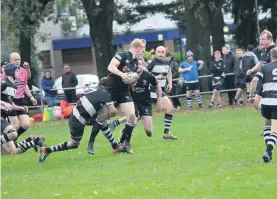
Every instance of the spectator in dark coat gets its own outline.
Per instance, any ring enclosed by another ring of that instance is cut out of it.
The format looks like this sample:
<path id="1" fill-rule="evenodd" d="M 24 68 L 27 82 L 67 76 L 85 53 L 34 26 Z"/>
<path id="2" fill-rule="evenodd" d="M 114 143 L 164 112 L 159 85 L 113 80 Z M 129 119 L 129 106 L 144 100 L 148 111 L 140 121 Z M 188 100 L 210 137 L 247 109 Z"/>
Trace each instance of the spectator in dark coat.
<path id="1" fill-rule="evenodd" d="M 76 75 L 71 70 L 70 66 L 67 64 L 65 64 L 64 67 L 64 72 L 65 72 L 62 77 L 62 87 L 65 88 L 75 88 L 73 89 L 65 89 L 64 92 L 66 99 L 67 102 L 70 103 L 76 103 L 77 99 L 76 95 L 76 91 L 75 87 L 78 85 L 78 81 Z"/>
<path id="2" fill-rule="evenodd" d="M 44 76 L 41 81 L 41 86 L 45 93 L 44 100 L 47 102 L 48 106 L 54 106 L 56 104 L 57 100 L 57 92 L 56 90 L 52 90 L 50 89 L 55 89 L 55 82 L 51 75 L 51 71 L 47 70 L 46 72 L 45 70 Z"/>
<path id="3" fill-rule="evenodd" d="M 167 53 L 166 56 L 167 60 L 169 61 L 172 73 L 172 79 L 178 79 L 180 77 L 180 73 L 178 71 L 179 67 L 179 63 L 176 62 L 170 53 Z M 178 95 L 178 81 L 172 81 L 172 89 L 170 93 L 171 96 Z M 173 104 L 174 108 L 178 111 L 181 107 L 181 104 L 178 97 L 173 97 L 172 99 L 171 97 Z"/>

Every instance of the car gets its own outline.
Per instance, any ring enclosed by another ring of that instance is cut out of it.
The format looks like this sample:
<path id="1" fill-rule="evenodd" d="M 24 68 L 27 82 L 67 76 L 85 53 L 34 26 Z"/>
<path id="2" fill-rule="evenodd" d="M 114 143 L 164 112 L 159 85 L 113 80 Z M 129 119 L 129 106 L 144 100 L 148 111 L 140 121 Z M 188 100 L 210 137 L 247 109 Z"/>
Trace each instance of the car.
<path id="1" fill-rule="evenodd" d="M 98 86 L 99 82 L 99 78 L 97 75 L 85 74 L 80 74 L 82 75 L 77 75 L 78 83 L 77 87 L 76 92 L 77 99 L 79 99 L 81 95 L 83 95 L 85 90 L 89 88 L 94 88 Z M 62 89 L 62 77 L 56 78 L 55 85 L 58 90 L 58 97 L 57 95 L 58 100 L 66 99 L 65 98 L 64 92 Z"/>

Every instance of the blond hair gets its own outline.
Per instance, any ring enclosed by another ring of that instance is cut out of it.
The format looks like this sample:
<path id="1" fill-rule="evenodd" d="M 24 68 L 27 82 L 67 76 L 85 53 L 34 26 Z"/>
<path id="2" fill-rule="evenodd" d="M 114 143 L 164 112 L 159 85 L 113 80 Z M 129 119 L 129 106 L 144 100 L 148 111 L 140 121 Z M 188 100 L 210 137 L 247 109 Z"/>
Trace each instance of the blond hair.
<path id="1" fill-rule="evenodd" d="M 277 59 L 277 47 L 276 47 L 272 49 L 271 49 L 270 53 L 272 58 L 275 59 Z"/>
<path id="2" fill-rule="evenodd" d="M 272 33 L 266 29 L 264 30 L 260 33 L 260 36 L 265 35 L 266 35 L 268 40 L 272 40 L 273 38 Z"/>
<path id="3" fill-rule="evenodd" d="M 130 45 L 130 48 L 143 48 L 144 46 L 144 44 L 142 40 L 137 38 L 133 40 Z"/>

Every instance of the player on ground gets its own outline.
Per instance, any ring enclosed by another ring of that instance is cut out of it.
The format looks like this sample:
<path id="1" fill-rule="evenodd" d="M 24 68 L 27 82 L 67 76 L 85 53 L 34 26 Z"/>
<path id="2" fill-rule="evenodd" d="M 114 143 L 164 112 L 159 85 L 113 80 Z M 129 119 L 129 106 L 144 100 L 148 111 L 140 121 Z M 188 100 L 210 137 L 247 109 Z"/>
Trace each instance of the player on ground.
<path id="1" fill-rule="evenodd" d="M 166 58 L 166 50 L 164 46 L 158 46 L 155 53 L 155 57 L 152 61 L 147 67 L 148 71 L 152 73 L 155 76 L 159 83 L 163 92 L 161 102 L 165 113 L 164 118 L 164 129 L 163 138 L 166 139 L 176 139 L 178 138 L 171 133 L 170 134 L 170 129 L 173 118 L 174 107 L 173 106 L 170 100 L 166 95 L 165 92 L 169 93 L 172 89 L 172 75 L 169 61 Z M 157 97 L 156 93 L 155 88 L 151 88 L 151 97 L 152 103 L 157 103 Z"/>
<path id="2" fill-rule="evenodd" d="M 5 67 L 6 78 L 3 80 L 1 80 L 1 137 L 1 154 L 14 154 L 23 153 L 32 147 L 37 151 L 37 147 L 44 146 L 44 141 L 45 141 L 44 137 L 40 136 L 41 137 L 31 136 L 25 140 L 21 142 L 16 144 L 13 142 L 18 136 L 17 132 L 13 126 L 6 120 L 8 117 L 8 112 L 13 110 L 20 111 L 24 111 L 28 110 L 27 107 L 16 106 L 13 102 L 13 98 L 16 92 L 15 80 L 19 75 L 19 71 L 16 65 L 11 64 L 7 64 Z"/>
<path id="3" fill-rule="evenodd" d="M 150 85 L 156 89 L 157 97 L 157 107 L 160 111 L 162 108 L 162 92 L 161 88 L 156 79 L 154 75 L 153 75 L 149 72 L 145 70 L 143 70 L 144 65 L 144 61 L 141 59 L 139 59 L 139 70 L 142 72 L 139 72 L 139 78 L 137 84 L 132 88 L 131 93 L 136 109 L 136 115 L 139 121 L 141 119 L 143 123 L 146 134 L 150 137 L 152 136 L 153 125 L 152 124 L 152 109 L 151 104 Z M 109 125 L 113 129 L 117 126 L 125 122 L 126 121 L 126 117 L 117 120 L 111 121 Z M 121 144 L 124 140 L 124 134 L 121 134 L 120 142 Z"/>
<path id="4" fill-rule="evenodd" d="M 126 117 L 126 123 L 125 127 L 123 131 L 125 135 L 124 147 L 127 153 L 133 153 L 132 148 L 130 142 L 132 133 L 135 126 L 136 117 L 135 114 L 135 109 L 133 101 L 130 92 L 130 86 L 123 82 L 128 79 L 128 72 L 137 72 L 138 68 L 138 59 L 142 56 L 142 52 L 144 48 L 144 45 L 141 39 L 135 39 L 131 42 L 129 51 L 119 52 L 115 54 L 108 67 L 108 69 L 111 73 L 108 78 L 107 89 L 111 96 L 111 99 L 118 104 Z"/>
<path id="5" fill-rule="evenodd" d="M 214 102 L 217 101 L 218 103 L 218 108 L 222 108 L 222 105 L 219 91 L 223 83 L 225 77 L 224 68 L 224 64 L 222 59 L 221 58 L 221 54 L 219 51 L 215 51 L 214 54 L 215 59 L 212 63 L 212 80 L 213 92 L 210 104 L 209 104 L 208 108 L 213 108 Z"/>
<path id="6" fill-rule="evenodd" d="M 271 32 L 267 30 L 264 30 L 260 35 L 260 47 L 262 48 L 262 52 L 261 56 L 260 61 L 256 66 L 251 69 L 247 71 L 247 75 L 253 75 L 265 64 L 270 63 L 271 59 L 270 54 L 270 50 L 276 47 L 276 45 L 273 41 L 273 37 Z M 271 132 L 270 128 L 271 124 L 271 121 L 265 118 L 264 121 L 265 121 L 263 133 L 264 139 L 266 143 Z M 262 86 L 260 82 L 257 83 L 256 93 L 262 93 Z M 251 95 L 249 101 L 250 103 L 254 101 L 253 96 L 255 95 Z M 255 104 L 259 104 L 259 102 L 255 102 Z M 252 89 L 254 89 L 254 86 L 252 86 Z M 256 99 L 259 99 L 259 97 L 256 97 Z"/>
<path id="7" fill-rule="evenodd" d="M 15 83 L 17 87 L 15 98 L 13 100 L 14 103 L 19 106 L 25 106 L 24 101 L 24 97 L 25 97 L 24 93 L 28 96 L 33 104 L 33 105 L 37 105 L 37 101 L 36 100 L 32 95 L 29 88 L 27 83 L 28 81 L 28 74 L 24 68 L 25 67 L 20 67 L 20 63 L 21 59 L 19 54 L 15 52 L 10 54 L 10 63 L 16 65 L 19 69 L 19 78 L 16 79 L 16 83 Z M 18 111 L 14 110 L 10 112 L 9 113 L 9 119 L 12 125 L 13 126 L 14 126 L 17 131 L 18 135 L 18 137 L 24 133 L 30 126 L 29 113 L 25 110 L 20 110 Z M 2 77 L 4 79 L 6 75 L 3 72 Z"/>
<path id="8" fill-rule="evenodd" d="M 192 93 L 196 94 L 195 95 L 196 101 L 199 107 L 199 108 L 203 109 L 202 102 L 200 94 L 200 87 L 199 83 L 198 70 L 201 70 L 203 67 L 204 63 L 202 60 L 194 61 L 194 56 L 192 52 L 190 51 L 188 51 L 186 55 L 187 59 L 187 61 L 182 62 L 180 67 L 179 70 L 180 73 L 183 73 L 183 77 L 186 88 L 187 101 L 187 105 L 189 109 L 192 109 Z"/>
<path id="9" fill-rule="evenodd" d="M 277 47 L 276 47 L 270 50 L 271 57 L 271 63 L 264 65 L 260 71 L 255 75 L 257 76 L 252 79 L 253 89 L 251 84 L 251 93 L 253 93 L 254 88 L 257 84 L 259 80 L 262 84 L 262 92 L 261 107 L 262 116 L 268 120 L 271 120 L 271 134 L 267 135 L 266 144 L 267 145 L 266 150 L 264 153 L 263 158 L 264 162 L 267 163 L 271 161 L 272 159 L 272 152 L 277 142 L 277 86 Z"/>

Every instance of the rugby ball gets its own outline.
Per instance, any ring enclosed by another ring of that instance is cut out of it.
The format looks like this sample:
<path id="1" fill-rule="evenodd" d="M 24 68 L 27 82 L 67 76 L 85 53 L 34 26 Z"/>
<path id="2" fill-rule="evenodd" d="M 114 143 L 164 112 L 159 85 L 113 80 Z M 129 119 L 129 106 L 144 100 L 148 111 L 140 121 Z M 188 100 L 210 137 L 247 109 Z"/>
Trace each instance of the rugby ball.
<path id="1" fill-rule="evenodd" d="M 125 84 L 132 85 L 136 83 L 138 79 L 138 76 L 136 72 L 127 72 L 129 73 L 125 73 L 127 74 L 127 78 L 126 79 L 122 79 Z"/>

